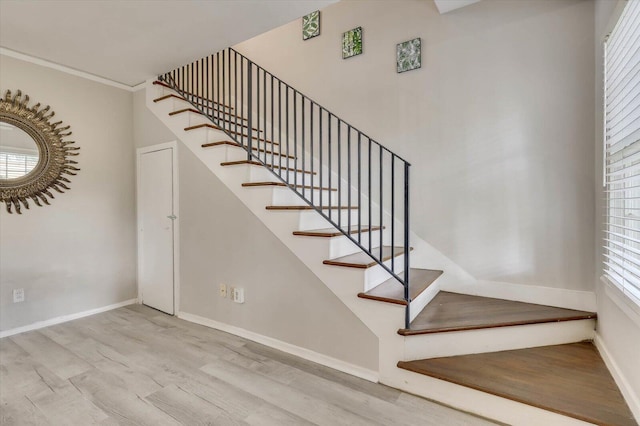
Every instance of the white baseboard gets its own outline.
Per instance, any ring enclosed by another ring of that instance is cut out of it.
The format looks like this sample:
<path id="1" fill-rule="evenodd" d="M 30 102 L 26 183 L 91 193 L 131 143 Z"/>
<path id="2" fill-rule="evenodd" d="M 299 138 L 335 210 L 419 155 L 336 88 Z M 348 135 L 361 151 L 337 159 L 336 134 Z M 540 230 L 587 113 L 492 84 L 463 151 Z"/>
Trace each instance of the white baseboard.
<path id="1" fill-rule="evenodd" d="M 137 303 L 137 299 L 130 299 L 125 301 L 77 313 L 65 315 L 42 321 L 40 321 L 27 325 L 0 332 L 0 338 L 2 338 L 29 331 L 35 330 L 54 325 L 85 317 Z"/>
<path id="2" fill-rule="evenodd" d="M 181 319 L 232 334 L 264 345 L 299 357 L 325 366 L 372 382 L 377 383 L 379 375 L 378 372 L 337 359 L 314 351 L 244 329 L 196 315 L 184 312 L 179 312 L 177 316 Z"/>
<path id="3" fill-rule="evenodd" d="M 597 310 L 596 295 L 594 291 L 583 291 L 531 285 L 517 284 L 503 282 L 487 281 L 478 281 L 473 284 L 461 284 L 453 282 L 441 286 L 441 290 L 473 295 L 530 303 L 594 312 Z"/>
<path id="4" fill-rule="evenodd" d="M 640 397 L 635 392 L 622 373 L 616 362 L 612 357 L 600 335 L 596 334 L 594 341 L 594 343 L 602 358 L 612 375 L 633 415 L 634 415 L 637 421 L 640 422 Z"/>

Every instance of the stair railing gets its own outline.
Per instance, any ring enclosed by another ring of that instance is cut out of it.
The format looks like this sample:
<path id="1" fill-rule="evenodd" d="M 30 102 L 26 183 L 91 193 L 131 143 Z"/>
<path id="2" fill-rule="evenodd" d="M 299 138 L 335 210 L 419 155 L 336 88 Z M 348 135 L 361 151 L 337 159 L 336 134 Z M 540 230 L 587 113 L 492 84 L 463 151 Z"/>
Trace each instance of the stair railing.
<path id="1" fill-rule="evenodd" d="M 265 167 L 306 203 L 390 274 L 404 287 L 405 313 L 405 328 L 409 329 L 410 315 L 409 257 L 409 177 L 410 163 L 232 48 L 226 49 L 161 75 L 157 78 L 179 94 L 236 143 L 247 151 L 247 161 Z M 383 236 L 385 232 L 391 248 L 384 248 Z M 379 241 L 373 241 L 373 231 L 379 229 Z M 402 262 L 398 262 L 395 257 L 401 250 L 404 254 Z M 336 192 L 338 198 L 334 201 L 330 194 Z"/>

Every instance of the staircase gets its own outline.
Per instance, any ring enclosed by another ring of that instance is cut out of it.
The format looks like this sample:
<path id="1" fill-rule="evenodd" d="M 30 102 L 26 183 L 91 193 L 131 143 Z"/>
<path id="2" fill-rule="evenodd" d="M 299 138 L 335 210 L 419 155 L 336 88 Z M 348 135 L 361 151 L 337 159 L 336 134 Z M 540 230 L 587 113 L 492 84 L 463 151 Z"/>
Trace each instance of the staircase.
<path id="1" fill-rule="evenodd" d="M 606 416 L 609 409 L 575 392 L 568 392 L 578 400 L 558 407 L 561 396 L 540 401 L 503 391 L 517 381 L 528 381 L 529 370 L 514 368 L 502 373 L 511 383 L 496 390 L 486 383 L 490 378 L 468 371 L 464 378 L 454 375 L 464 365 L 474 365 L 471 356 L 502 357 L 514 350 L 510 360 L 528 359 L 526 352 L 551 347 L 556 361 L 539 356 L 542 371 L 566 354 L 569 368 L 553 370 L 557 376 L 585 374 L 570 366 L 575 343 L 593 340 L 596 315 L 592 312 L 486 297 L 474 278 L 409 230 L 410 163 L 231 48 L 162 75 L 147 85 L 147 107 L 337 296 L 379 339 L 379 371 L 373 372 L 355 367 L 347 372 L 511 424 L 636 424 L 605 367 L 599 369 L 600 378 L 580 383 L 585 395 L 595 395 L 612 402 L 618 416 Z M 452 368 L 439 370 L 430 362 L 441 362 Z M 596 352 L 591 362 L 603 364 Z M 474 370 L 482 372 L 484 357 Z M 590 408 L 585 416 L 580 404 Z"/>

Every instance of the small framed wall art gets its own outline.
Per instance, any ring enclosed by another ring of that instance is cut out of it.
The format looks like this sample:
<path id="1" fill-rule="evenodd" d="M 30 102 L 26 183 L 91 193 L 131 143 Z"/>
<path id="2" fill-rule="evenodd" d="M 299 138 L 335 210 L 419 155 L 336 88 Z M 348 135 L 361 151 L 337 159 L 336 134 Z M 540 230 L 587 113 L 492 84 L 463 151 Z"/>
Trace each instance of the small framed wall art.
<path id="1" fill-rule="evenodd" d="M 302 17 L 302 34 L 303 40 L 307 40 L 314 37 L 320 35 L 320 11 L 318 10 Z"/>
<path id="2" fill-rule="evenodd" d="M 396 54 L 397 64 L 397 73 L 400 73 L 416 69 L 421 68 L 421 38 L 416 38 L 412 40 L 397 44 Z"/>
<path id="3" fill-rule="evenodd" d="M 343 33 L 342 41 L 342 58 L 346 59 L 353 56 L 359 55 L 363 53 L 363 42 L 362 27 L 358 27 Z"/>

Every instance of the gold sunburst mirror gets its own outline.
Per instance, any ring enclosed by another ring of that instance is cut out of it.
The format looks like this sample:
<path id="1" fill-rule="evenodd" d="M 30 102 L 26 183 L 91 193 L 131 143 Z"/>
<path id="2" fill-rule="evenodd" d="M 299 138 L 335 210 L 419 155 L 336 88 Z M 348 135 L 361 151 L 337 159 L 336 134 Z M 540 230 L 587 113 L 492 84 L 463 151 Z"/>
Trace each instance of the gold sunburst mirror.
<path id="1" fill-rule="evenodd" d="M 69 158 L 78 155 L 79 148 L 74 146 L 74 141 L 62 140 L 71 135 L 70 126 L 63 126 L 61 121 L 54 122 L 51 120 L 55 114 L 48 105 L 42 108 L 40 103 L 29 107 L 29 96 L 23 95 L 19 89 L 14 95 L 8 89 L 4 97 L 0 99 L 0 203 L 4 203 L 8 212 L 21 214 L 23 207 L 28 209 L 32 200 L 37 205 L 50 204 L 48 198 L 54 198 L 51 189 L 60 193 L 70 189 L 67 185 L 71 181 L 64 175 L 73 176 L 80 169 L 75 166 L 77 162 Z"/>

